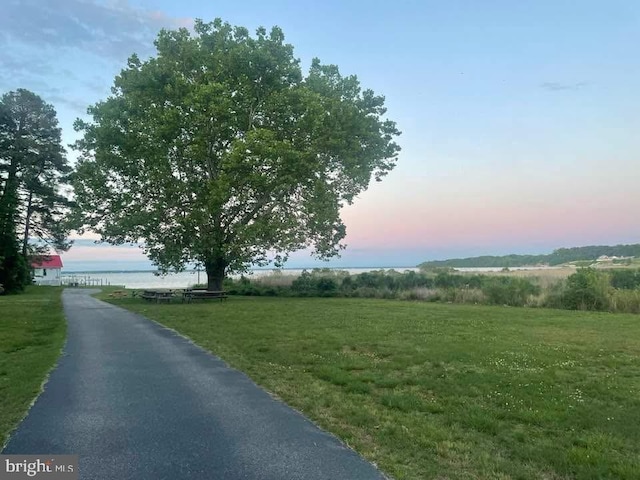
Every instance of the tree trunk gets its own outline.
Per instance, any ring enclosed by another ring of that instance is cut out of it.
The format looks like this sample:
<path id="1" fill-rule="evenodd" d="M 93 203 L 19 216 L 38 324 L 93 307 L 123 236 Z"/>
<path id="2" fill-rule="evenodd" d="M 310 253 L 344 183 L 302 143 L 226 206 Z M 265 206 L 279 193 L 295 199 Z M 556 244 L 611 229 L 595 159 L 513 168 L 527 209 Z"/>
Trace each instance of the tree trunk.
<path id="1" fill-rule="evenodd" d="M 26 259 L 29 239 L 30 228 L 30 224 L 31 216 L 33 212 L 32 210 L 33 192 L 29 192 L 29 196 L 28 201 L 26 213 L 24 233 L 23 237 L 22 250 L 22 254 Z"/>
<path id="2" fill-rule="evenodd" d="M 16 222 L 18 202 L 18 186 L 19 182 L 17 176 L 17 166 L 16 161 L 12 159 L 8 170 L 8 174 L 2 195 L 0 198 L 0 229 L 5 232 L 16 232 Z"/>
<path id="3" fill-rule="evenodd" d="M 205 261 L 205 267 L 207 275 L 207 290 L 212 291 L 221 291 L 223 288 L 223 282 L 225 275 L 226 265 L 225 260 L 219 257 Z"/>
<path id="4" fill-rule="evenodd" d="M 40 157 L 39 169 L 37 173 L 29 182 L 25 182 L 25 186 L 28 190 L 29 193 L 25 218 L 25 225 L 22 250 L 23 255 L 26 259 L 29 239 L 30 227 L 30 223 L 34 208 L 33 207 L 33 203 L 34 191 L 38 182 L 39 178 L 45 171 L 45 162 L 44 157 Z"/>

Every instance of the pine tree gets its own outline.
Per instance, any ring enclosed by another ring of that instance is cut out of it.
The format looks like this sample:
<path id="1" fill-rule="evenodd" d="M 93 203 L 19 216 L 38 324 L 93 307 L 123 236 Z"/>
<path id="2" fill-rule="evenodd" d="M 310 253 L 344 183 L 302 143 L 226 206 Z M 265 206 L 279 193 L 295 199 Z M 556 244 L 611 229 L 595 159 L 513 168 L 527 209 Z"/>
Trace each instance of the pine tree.
<path id="1" fill-rule="evenodd" d="M 70 171 L 61 142 L 61 133 L 54 108 L 32 92 L 22 89 L 2 95 L 0 103 L 0 281 L 8 291 L 18 290 L 29 280 L 27 255 L 31 252 L 45 252 L 50 246 L 57 250 L 67 250 L 71 244 L 67 241 L 68 229 L 64 220 L 68 203 L 63 190 Z M 36 238 L 40 241 L 35 244 L 28 243 L 31 238 Z"/>

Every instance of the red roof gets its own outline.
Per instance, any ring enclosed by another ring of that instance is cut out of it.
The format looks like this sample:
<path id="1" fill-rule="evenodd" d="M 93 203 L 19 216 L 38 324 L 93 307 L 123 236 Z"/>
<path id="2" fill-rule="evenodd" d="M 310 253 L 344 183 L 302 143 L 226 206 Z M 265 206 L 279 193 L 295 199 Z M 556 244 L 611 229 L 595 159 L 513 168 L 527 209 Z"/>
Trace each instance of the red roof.
<path id="1" fill-rule="evenodd" d="M 38 260 L 33 260 L 31 264 L 32 268 L 45 268 L 51 269 L 58 268 L 62 268 L 63 266 L 61 258 L 59 255 L 49 255 L 45 257 L 42 257 Z"/>

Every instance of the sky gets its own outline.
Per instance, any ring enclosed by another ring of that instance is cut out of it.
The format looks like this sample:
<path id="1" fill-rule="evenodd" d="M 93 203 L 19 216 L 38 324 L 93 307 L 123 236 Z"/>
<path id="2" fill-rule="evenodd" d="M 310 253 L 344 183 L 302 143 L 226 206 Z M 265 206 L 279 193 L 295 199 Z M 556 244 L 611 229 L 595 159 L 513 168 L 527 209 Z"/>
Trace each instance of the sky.
<path id="1" fill-rule="evenodd" d="M 413 266 L 425 260 L 485 254 L 544 253 L 560 247 L 640 242 L 640 62 L 636 51 L 640 41 L 640 1 L 542 0 L 516 3 L 511 0 L 461 1 L 366 0 L 285 1 L 113 0 L 2 0 L 0 11 L 0 93 L 26 87 L 56 106 L 66 145 L 75 141 L 74 119 L 85 116 L 87 106 L 107 97 L 114 79 L 133 52 L 146 59 L 154 53 L 153 40 L 160 28 L 190 27 L 196 18 L 211 20 L 217 18 L 250 28 L 280 26 L 306 69 L 314 56 L 339 67 L 343 74 L 356 74 L 363 86 L 385 96 L 389 115 L 403 133 L 398 141 L 402 149 L 396 168 L 380 183 L 375 182 L 341 213 L 347 228 L 346 251 L 327 266 Z M 140 248 L 97 245 L 87 236 L 62 257 L 68 269 L 151 268 Z M 289 267 L 326 266 L 311 259 L 306 251 L 292 255 Z"/>

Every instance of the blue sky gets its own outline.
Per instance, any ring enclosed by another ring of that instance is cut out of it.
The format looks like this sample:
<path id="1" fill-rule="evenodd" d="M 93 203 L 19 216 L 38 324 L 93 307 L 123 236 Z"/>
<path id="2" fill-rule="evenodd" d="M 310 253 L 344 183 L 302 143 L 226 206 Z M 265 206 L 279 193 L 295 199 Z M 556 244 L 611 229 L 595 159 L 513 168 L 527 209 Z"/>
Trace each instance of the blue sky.
<path id="1" fill-rule="evenodd" d="M 339 66 L 344 74 L 357 74 L 363 85 L 386 96 L 389 115 L 404 133 L 399 141 L 403 149 L 396 169 L 381 183 L 376 183 L 342 214 L 348 230 L 347 249 L 335 266 L 412 265 L 426 259 L 471 255 L 548 251 L 556 247 L 593 244 L 635 243 L 639 241 L 640 180 L 640 64 L 636 50 L 640 42 L 640 3 L 636 1 L 547 1 L 525 2 L 501 1 L 326 1 L 216 2 L 178 1 L 4 0 L 0 26 L 0 93 L 25 86 L 56 106 L 66 144 L 74 140 L 73 120 L 84 113 L 86 106 L 107 96 L 113 79 L 133 51 L 144 57 L 153 54 L 152 40 L 159 28 L 189 27 L 195 18 L 217 18 L 248 27 L 279 25 L 306 67 L 314 56 Z M 106 261 L 136 268 L 147 264 L 138 249 L 113 249 L 79 244 L 63 258 L 76 269 Z M 305 251 L 293 257 L 292 267 L 313 265 Z"/>

